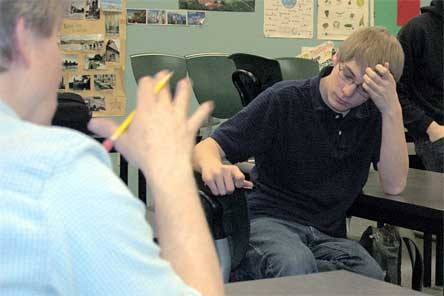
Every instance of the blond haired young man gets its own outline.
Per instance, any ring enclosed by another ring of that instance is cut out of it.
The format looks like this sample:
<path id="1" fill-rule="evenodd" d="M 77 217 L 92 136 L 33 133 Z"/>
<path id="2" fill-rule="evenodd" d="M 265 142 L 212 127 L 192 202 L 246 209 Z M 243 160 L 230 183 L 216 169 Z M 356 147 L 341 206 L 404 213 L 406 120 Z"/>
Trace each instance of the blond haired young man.
<path id="1" fill-rule="evenodd" d="M 154 78 L 143 78 L 139 83 L 138 98 L 135 117 L 128 131 L 115 143 L 116 149 L 143 171 L 151 187 L 156 204 L 156 218 L 160 248 L 153 242 L 152 231 L 145 219 L 145 208 L 111 170 L 109 155 L 96 141 L 72 130 L 49 126 L 57 105 L 56 92 L 61 74 L 61 57 L 57 42 L 57 35 L 63 13 L 62 0 L 0 0 L 0 144 L 2 155 L 0 159 L 0 295 L 201 295 L 223 295 L 222 279 L 216 254 L 195 187 L 191 163 L 191 156 L 196 130 L 212 109 L 210 105 L 204 105 L 188 120 L 186 114 L 191 89 L 188 80 L 180 81 L 173 105 L 169 92 L 165 89 L 156 95 L 153 86 L 166 75 L 162 72 Z M 90 128 L 102 137 L 110 136 L 117 126 L 111 120 L 100 120 L 90 124 Z"/>
<path id="2" fill-rule="evenodd" d="M 238 274 L 242 278 L 267 278 L 339 269 L 344 269 L 382 280 L 383 273 L 380 267 L 358 243 L 345 239 L 345 222 L 346 212 L 359 194 L 367 180 L 370 163 L 377 164 L 383 190 L 390 194 L 399 194 L 405 186 L 408 169 L 408 158 L 403 126 L 401 108 L 396 91 L 396 82 L 402 73 L 404 57 L 399 42 L 383 28 L 373 27 L 359 30 L 342 43 L 335 57 L 334 66 L 324 68 L 318 77 L 299 81 L 283 81 L 267 89 L 245 108 L 218 128 L 211 137 L 198 144 L 194 151 L 194 168 L 202 173 L 203 180 L 216 196 L 232 192 L 237 187 L 253 187 L 248 197 L 251 226 L 250 246 Z M 242 172 L 234 165 L 221 163 L 225 156 L 232 164 L 254 157 L 256 164 L 252 172 L 252 183 L 246 181 Z"/>

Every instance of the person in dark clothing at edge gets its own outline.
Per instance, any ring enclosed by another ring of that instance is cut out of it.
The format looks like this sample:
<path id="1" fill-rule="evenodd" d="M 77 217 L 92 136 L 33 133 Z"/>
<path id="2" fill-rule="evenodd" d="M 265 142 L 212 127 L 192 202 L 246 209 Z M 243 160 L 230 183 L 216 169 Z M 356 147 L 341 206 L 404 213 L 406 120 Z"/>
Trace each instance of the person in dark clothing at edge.
<path id="1" fill-rule="evenodd" d="M 384 276 L 382 269 L 358 242 L 345 239 L 345 220 L 347 211 L 366 183 L 371 162 L 377 165 L 383 190 L 390 194 L 399 194 L 405 187 L 408 170 L 408 155 L 400 104 L 396 90 L 396 82 L 402 74 L 404 55 L 398 40 L 384 28 L 371 27 L 357 30 L 343 42 L 334 57 L 333 66 L 325 67 L 318 76 L 305 80 L 280 82 L 267 89 L 236 115 L 224 123 L 208 138 L 196 145 L 193 155 L 193 168 L 201 173 L 203 180 L 215 195 L 224 195 L 233 191 L 237 187 L 253 187 L 248 196 L 251 231 L 248 251 L 235 275 L 239 279 L 259 279 L 343 269 L 382 280 Z M 255 166 L 251 174 L 252 182 L 246 181 L 243 173 L 234 164 L 254 156 Z M 221 162 L 225 156 L 231 164 Z"/>
<path id="2" fill-rule="evenodd" d="M 433 0 L 429 6 L 421 8 L 422 14 L 412 19 L 400 30 L 398 37 L 405 54 L 405 65 L 403 73 L 398 85 L 398 93 L 403 111 L 404 124 L 410 135 L 414 138 L 416 153 L 421 159 L 426 169 L 432 171 L 444 173 L 444 130 L 443 65 L 443 0 Z"/>

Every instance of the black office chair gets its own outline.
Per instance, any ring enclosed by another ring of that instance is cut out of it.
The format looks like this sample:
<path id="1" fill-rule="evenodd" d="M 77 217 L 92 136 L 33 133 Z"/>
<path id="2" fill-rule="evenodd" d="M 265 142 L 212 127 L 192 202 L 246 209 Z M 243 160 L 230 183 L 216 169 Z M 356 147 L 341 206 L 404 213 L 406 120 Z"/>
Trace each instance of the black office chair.
<path id="1" fill-rule="evenodd" d="M 248 71 L 243 69 L 239 69 L 234 71 L 232 75 L 232 81 L 236 88 L 241 98 L 242 104 L 244 106 L 248 105 L 262 90 L 261 85 L 259 81 L 255 75 Z"/>
<path id="2" fill-rule="evenodd" d="M 232 194 L 224 196 L 214 196 L 209 189 L 203 182 L 200 174 L 196 173 L 195 176 L 205 214 L 214 239 L 216 248 L 220 261 L 224 278 L 224 282 L 230 282 L 230 273 L 238 267 L 245 255 L 248 247 L 250 228 L 247 205 L 245 194 L 243 189 L 236 189 Z"/>
<path id="3" fill-rule="evenodd" d="M 58 93 L 57 98 L 58 102 L 56 111 L 52 121 L 52 125 L 65 127 L 73 129 L 92 137 L 101 143 L 106 139 L 97 137 L 88 130 L 87 125 L 92 116 L 92 114 L 87 104 L 81 96 L 77 94 L 68 92 Z M 119 153 L 120 161 L 120 166 L 119 173 L 120 177 L 125 184 L 128 184 L 128 163 L 124 157 Z M 117 151 L 113 148 L 109 153 L 117 153 Z"/>
<path id="4" fill-rule="evenodd" d="M 52 120 L 52 125 L 60 126 L 70 128 L 79 131 L 88 135 L 93 134 L 88 130 L 87 125 L 92 117 L 92 113 L 88 105 L 81 95 L 75 93 L 69 92 L 62 92 L 57 94 L 57 106 L 56 111 Z"/>
<path id="5" fill-rule="evenodd" d="M 234 61 L 237 69 L 242 69 L 247 71 L 251 73 L 256 77 L 260 84 L 262 90 L 264 90 L 275 83 L 282 80 L 282 76 L 279 64 L 276 60 L 256 55 L 243 53 L 235 53 L 229 56 L 229 58 Z"/>
<path id="6" fill-rule="evenodd" d="M 241 98 L 243 106 L 247 105 L 265 89 L 282 80 L 282 75 L 279 67 L 279 63 L 275 60 L 256 55 L 244 53 L 234 53 L 228 57 L 233 60 L 237 68 L 232 75 L 232 80 Z"/>

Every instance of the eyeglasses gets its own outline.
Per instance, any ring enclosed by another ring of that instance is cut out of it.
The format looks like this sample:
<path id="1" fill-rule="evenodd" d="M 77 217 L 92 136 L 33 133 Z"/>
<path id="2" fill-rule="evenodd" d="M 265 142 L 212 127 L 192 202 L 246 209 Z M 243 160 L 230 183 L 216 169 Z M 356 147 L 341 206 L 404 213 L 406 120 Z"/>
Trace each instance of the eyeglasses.
<path id="1" fill-rule="evenodd" d="M 356 87 L 356 92 L 360 95 L 365 98 L 369 98 L 369 95 L 365 90 L 362 85 L 364 83 L 356 83 L 354 79 L 354 75 L 352 71 L 344 64 L 343 63 L 339 63 L 339 76 L 343 82 L 347 85 L 352 85 L 353 83 Z"/>

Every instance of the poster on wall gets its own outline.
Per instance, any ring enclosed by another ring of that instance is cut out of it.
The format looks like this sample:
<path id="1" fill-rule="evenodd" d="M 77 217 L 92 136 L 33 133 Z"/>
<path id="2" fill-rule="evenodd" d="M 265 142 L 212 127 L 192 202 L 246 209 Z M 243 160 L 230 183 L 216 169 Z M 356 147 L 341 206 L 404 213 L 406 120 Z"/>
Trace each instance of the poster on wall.
<path id="1" fill-rule="evenodd" d="M 322 1 L 318 1 L 318 17 L 317 30 L 318 34 L 317 38 L 323 40 L 344 40 L 353 32 L 360 28 L 370 26 L 370 10 L 373 0 L 324 0 Z"/>
<path id="2" fill-rule="evenodd" d="M 223 11 L 242 12 L 255 12 L 255 0 L 226 0 L 222 1 L 218 0 L 178 0 L 180 9 L 195 10 Z"/>
<path id="3" fill-rule="evenodd" d="M 126 25 L 126 17 L 125 0 L 70 0 L 61 29 L 59 40 L 63 56 L 63 71 L 59 91 L 67 91 L 76 93 L 82 96 L 87 103 L 94 116 L 120 116 L 125 115 L 126 101 L 124 86 L 124 81 Z"/>
<path id="4" fill-rule="evenodd" d="M 302 47 L 301 50 L 301 54 L 297 55 L 297 57 L 309 59 L 313 60 L 317 62 L 320 70 L 326 66 L 334 64 L 333 63 L 333 59 L 332 59 L 334 51 L 334 43 L 330 41 L 328 41 L 313 47 Z"/>
<path id="5" fill-rule="evenodd" d="M 292 38 L 313 38 L 313 15 L 314 7 L 313 0 L 264 0 L 264 36 L 267 37 Z"/>

